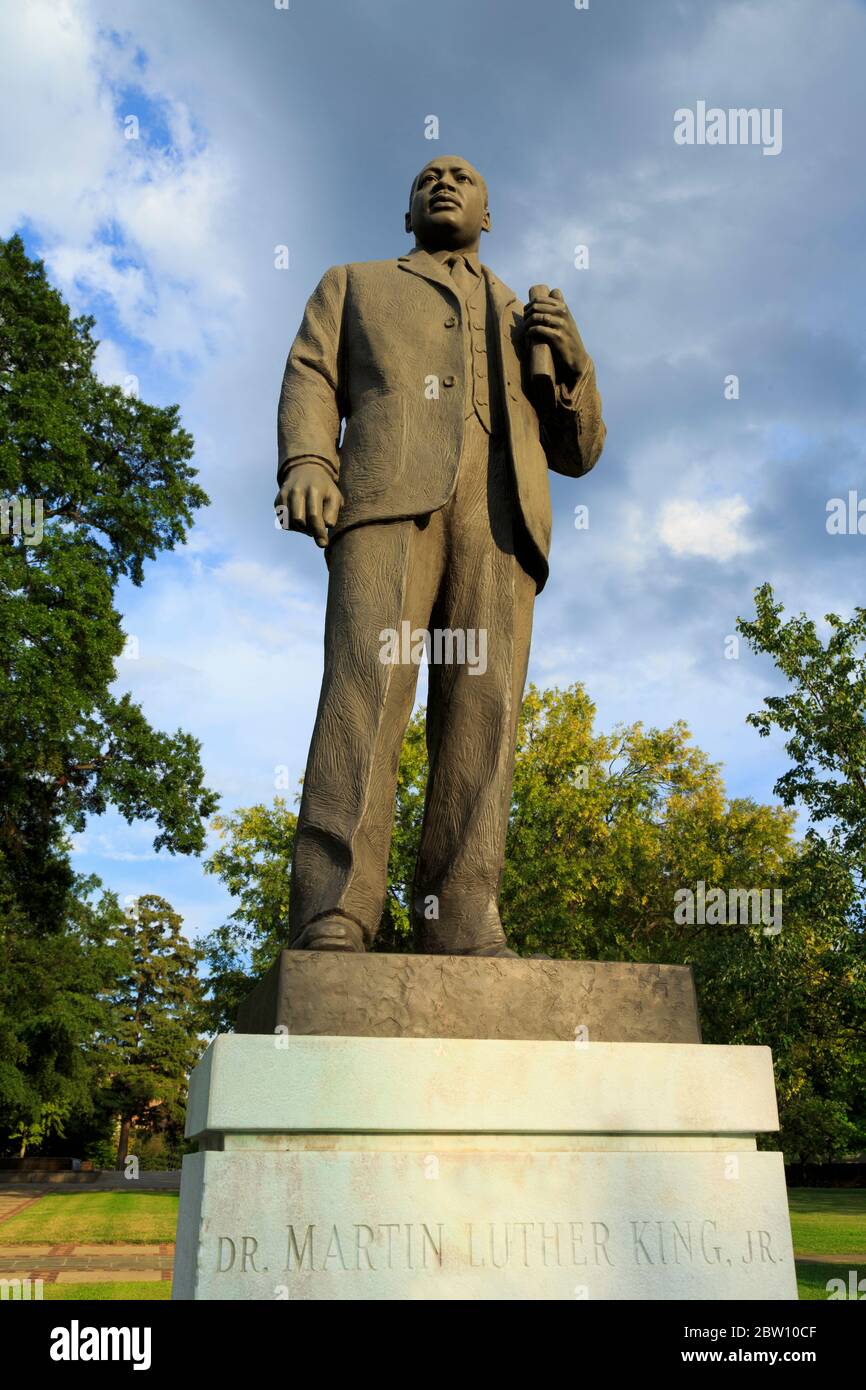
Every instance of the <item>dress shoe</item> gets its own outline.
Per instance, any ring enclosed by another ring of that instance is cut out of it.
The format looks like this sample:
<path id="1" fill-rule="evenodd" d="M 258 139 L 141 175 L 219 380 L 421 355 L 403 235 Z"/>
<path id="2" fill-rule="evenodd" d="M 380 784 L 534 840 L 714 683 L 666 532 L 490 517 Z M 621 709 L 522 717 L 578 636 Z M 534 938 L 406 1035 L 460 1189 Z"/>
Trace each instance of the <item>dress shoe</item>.
<path id="1" fill-rule="evenodd" d="M 363 931 L 357 923 L 339 916 L 318 918 L 307 925 L 297 937 L 290 944 L 290 950 L 333 951 L 352 953 L 362 953 L 366 950 Z"/>

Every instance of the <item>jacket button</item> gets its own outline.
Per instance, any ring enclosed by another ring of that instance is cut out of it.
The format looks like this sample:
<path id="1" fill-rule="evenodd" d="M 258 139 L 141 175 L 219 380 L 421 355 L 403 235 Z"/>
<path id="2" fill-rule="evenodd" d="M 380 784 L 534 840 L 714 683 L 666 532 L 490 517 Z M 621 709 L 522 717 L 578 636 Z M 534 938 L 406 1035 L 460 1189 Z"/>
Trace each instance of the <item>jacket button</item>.
<path id="1" fill-rule="evenodd" d="M 456 378 L 453 376 L 445 376 L 442 383 L 446 387 L 453 387 L 456 382 Z"/>
<path id="2" fill-rule="evenodd" d="M 449 328 L 456 326 L 457 320 L 455 316 L 450 316 L 444 321 L 444 327 Z"/>

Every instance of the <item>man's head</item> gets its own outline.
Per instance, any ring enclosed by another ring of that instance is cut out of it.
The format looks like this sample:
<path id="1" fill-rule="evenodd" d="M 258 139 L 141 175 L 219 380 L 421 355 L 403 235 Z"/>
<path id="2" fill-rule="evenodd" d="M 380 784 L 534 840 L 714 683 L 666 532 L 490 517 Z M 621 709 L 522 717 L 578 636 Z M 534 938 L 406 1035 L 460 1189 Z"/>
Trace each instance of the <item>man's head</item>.
<path id="1" fill-rule="evenodd" d="M 445 155 L 429 161 L 414 179 L 410 193 L 409 209 L 406 215 L 406 231 L 414 233 L 417 245 L 426 249 L 477 250 L 481 232 L 491 230 L 486 185 L 480 173 L 467 161 L 459 157 Z"/>

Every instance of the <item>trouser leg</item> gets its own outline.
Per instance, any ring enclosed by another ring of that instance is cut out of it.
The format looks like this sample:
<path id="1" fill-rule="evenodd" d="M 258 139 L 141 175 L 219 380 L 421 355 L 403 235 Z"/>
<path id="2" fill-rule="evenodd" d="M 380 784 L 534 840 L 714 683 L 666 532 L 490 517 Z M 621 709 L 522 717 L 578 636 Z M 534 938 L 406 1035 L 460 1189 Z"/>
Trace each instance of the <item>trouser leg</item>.
<path id="1" fill-rule="evenodd" d="M 325 630 L 325 667 L 319 705 L 305 774 L 292 866 L 290 925 L 292 941 L 314 920 L 337 914 L 361 926 L 367 946 L 373 941 L 385 902 L 388 863 L 401 744 L 414 699 L 418 668 L 413 662 L 382 662 L 382 632 L 388 628 L 400 634 L 403 621 L 414 627 L 427 627 L 442 571 L 442 517 L 438 512 L 420 523 L 413 521 L 366 525 L 347 531 L 332 544 Z"/>
<path id="2" fill-rule="evenodd" d="M 475 662 L 431 664 L 428 709 L 429 774 L 421 841 L 413 895 L 413 918 L 417 948 L 440 954 L 482 949 L 504 943 L 498 905 L 510 805 L 517 726 L 527 668 L 536 585 L 515 556 L 513 483 L 505 447 L 468 421 L 457 489 L 445 512 L 447 564 L 431 625 L 461 635 Z"/>

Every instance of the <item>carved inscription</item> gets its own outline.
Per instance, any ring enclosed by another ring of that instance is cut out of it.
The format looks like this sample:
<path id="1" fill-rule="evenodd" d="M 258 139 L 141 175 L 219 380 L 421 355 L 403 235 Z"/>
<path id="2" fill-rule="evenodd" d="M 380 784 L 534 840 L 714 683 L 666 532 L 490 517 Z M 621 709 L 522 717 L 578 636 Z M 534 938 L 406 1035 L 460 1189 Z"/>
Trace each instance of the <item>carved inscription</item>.
<path id="1" fill-rule="evenodd" d="M 618 1223 L 599 1220 L 484 1221 L 449 1224 L 438 1222 L 379 1222 L 333 1223 L 301 1220 L 288 1222 L 281 1233 L 222 1233 L 217 1236 L 213 1254 L 216 1274 L 288 1274 L 403 1270 L 545 1268 L 633 1267 L 775 1265 L 781 1260 L 768 1230 L 752 1229 L 721 1235 L 717 1222 L 709 1218 L 674 1220 L 649 1218 Z"/>

